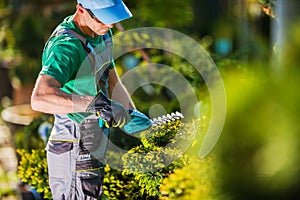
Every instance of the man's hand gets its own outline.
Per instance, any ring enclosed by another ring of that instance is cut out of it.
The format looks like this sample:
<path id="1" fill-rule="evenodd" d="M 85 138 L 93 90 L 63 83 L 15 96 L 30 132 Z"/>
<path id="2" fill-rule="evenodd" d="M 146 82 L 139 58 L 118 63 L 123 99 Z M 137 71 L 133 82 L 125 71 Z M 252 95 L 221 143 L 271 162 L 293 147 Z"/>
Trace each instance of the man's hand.
<path id="1" fill-rule="evenodd" d="M 93 112 L 95 113 L 106 122 L 106 127 L 123 127 L 125 123 L 130 119 L 129 114 L 122 104 L 119 103 L 111 100 L 107 98 L 107 96 L 101 91 L 100 91 L 89 105 L 86 111 L 89 112 Z"/>

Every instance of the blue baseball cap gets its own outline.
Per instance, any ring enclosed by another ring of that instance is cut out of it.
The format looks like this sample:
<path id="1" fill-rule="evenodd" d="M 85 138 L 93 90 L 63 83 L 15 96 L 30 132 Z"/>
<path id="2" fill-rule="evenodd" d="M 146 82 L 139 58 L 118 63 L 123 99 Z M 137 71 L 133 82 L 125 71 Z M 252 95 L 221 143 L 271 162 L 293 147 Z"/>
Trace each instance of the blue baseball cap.
<path id="1" fill-rule="evenodd" d="M 90 10 L 96 17 L 99 20 L 105 24 L 113 24 L 128 18 L 132 17 L 132 15 L 130 11 L 126 6 L 122 0 L 77 0 L 78 4 L 80 4 L 85 8 Z"/>

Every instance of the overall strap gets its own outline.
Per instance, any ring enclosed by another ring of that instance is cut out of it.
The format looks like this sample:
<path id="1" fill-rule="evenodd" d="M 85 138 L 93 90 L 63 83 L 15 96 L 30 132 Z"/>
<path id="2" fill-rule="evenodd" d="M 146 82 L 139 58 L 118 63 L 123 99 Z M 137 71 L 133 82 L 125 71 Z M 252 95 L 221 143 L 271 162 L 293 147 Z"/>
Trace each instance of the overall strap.
<path id="1" fill-rule="evenodd" d="M 91 53 L 94 49 L 90 44 L 84 37 L 73 30 L 68 28 L 63 28 L 53 33 L 50 38 L 53 37 L 61 35 L 66 34 L 69 36 L 73 36 L 77 38 L 81 41 L 82 44 L 84 49 L 85 49 L 92 64 L 93 66 L 95 63 L 95 59 L 93 53 Z"/>
<path id="2" fill-rule="evenodd" d="M 84 37 L 73 30 L 69 28 L 63 28 L 53 33 L 50 37 L 50 38 L 64 34 L 66 34 L 70 36 L 73 36 L 77 38 L 81 41 L 84 48 L 87 52 L 89 55 L 92 52 L 94 52 L 94 48 L 92 46 Z M 111 37 L 107 34 L 103 35 L 103 37 L 107 49 L 112 47 L 112 41 Z M 93 56 L 95 56 L 94 54 Z"/>
<path id="3" fill-rule="evenodd" d="M 69 28 L 63 28 L 56 31 L 52 34 L 48 40 L 48 41 L 53 37 L 65 34 L 78 38 L 81 42 L 83 46 L 83 47 L 86 51 L 90 61 L 91 61 L 93 67 L 95 79 L 95 83 L 98 91 L 101 89 L 99 81 L 102 81 L 104 84 L 105 93 L 108 94 L 108 78 L 109 72 L 107 69 L 109 65 L 106 64 L 102 66 L 101 67 L 97 72 L 96 69 L 96 64 L 100 64 L 96 62 L 96 58 L 97 56 L 95 51 L 91 44 L 81 35 Z M 112 46 L 112 38 L 110 37 L 108 33 L 102 36 L 105 43 L 107 49 L 111 50 Z"/>
<path id="4" fill-rule="evenodd" d="M 106 44 L 107 49 L 108 48 L 112 48 L 112 39 L 109 35 L 108 33 L 104 35 L 103 34 L 103 38 Z"/>
<path id="5" fill-rule="evenodd" d="M 96 69 L 95 67 L 95 81 L 97 88 L 98 93 L 102 88 L 105 94 L 108 95 L 108 89 L 109 83 L 108 85 L 109 71 L 110 71 L 108 68 L 112 61 L 112 39 L 108 32 L 104 35 L 103 36 L 103 40 L 105 43 L 105 45 L 106 49 L 101 53 L 100 54 L 102 55 L 95 55 L 99 57 L 96 58 L 98 58 L 103 56 L 108 60 L 102 59 L 103 63 L 101 63 L 100 69 Z"/>
<path id="6" fill-rule="evenodd" d="M 58 36 L 64 34 L 66 34 L 70 36 L 73 36 L 77 38 L 81 41 L 83 45 L 85 50 L 89 53 L 94 50 L 93 49 L 93 48 L 84 37 L 73 30 L 68 28 L 64 28 L 62 29 L 61 29 L 56 32 L 55 32 L 53 36 Z"/>

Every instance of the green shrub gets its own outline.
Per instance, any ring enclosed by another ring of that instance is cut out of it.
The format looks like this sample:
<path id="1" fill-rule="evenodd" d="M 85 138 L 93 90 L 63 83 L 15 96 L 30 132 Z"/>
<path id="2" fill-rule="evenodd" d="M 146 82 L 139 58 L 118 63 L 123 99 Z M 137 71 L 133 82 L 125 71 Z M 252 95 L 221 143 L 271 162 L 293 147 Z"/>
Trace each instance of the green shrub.
<path id="1" fill-rule="evenodd" d="M 31 152 L 29 152 L 23 149 L 18 149 L 17 151 L 20 155 L 21 158 L 20 163 L 18 167 L 18 175 L 22 182 L 27 183 L 32 187 L 36 189 L 37 191 L 38 192 L 42 194 L 45 199 L 52 199 L 52 196 L 50 190 L 48 179 L 48 171 L 45 150 L 41 149 L 37 150 L 31 150 Z"/>
<path id="2" fill-rule="evenodd" d="M 123 191 L 124 181 L 120 178 L 121 174 L 118 170 L 115 170 L 109 167 L 109 165 L 106 165 L 105 168 L 105 174 L 103 187 L 103 191 L 104 199 L 110 199 L 114 200 L 115 199 L 119 199 L 119 198 L 121 195 L 122 189 Z"/>
<path id="3" fill-rule="evenodd" d="M 214 159 L 212 156 L 204 158 L 201 159 L 194 157 L 190 159 L 188 164 L 181 168 L 175 169 L 174 172 L 164 179 L 160 187 L 160 192 L 162 195 L 160 199 L 163 200 L 175 199 L 182 200 L 198 199 L 213 200 L 217 199 L 218 184 L 219 185 L 217 177 L 218 170 L 215 165 Z"/>
<path id="4" fill-rule="evenodd" d="M 17 148 L 17 152 L 20 157 L 20 161 L 18 167 L 18 176 L 23 183 L 26 183 L 37 190 L 37 192 L 41 193 L 45 199 L 52 199 L 52 197 L 48 181 L 48 171 L 46 157 L 45 146 L 49 136 L 51 127 L 50 125 L 53 123 L 53 116 L 51 115 L 42 114 L 37 117 L 27 126 L 23 129 L 16 133 L 15 138 L 15 143 Z"/>
<path id="5" fill-rule="evenodd" d="M 142 199 L 146 195 L 147 199 L 157 199 L 162 195 L 159 189 L 163 183 L 164 179 L 172 174 L 174 170 L 179 169 L 186 165 L 189 160 L 189 156 L 184 153 L 188 146 L 195 146 L 193 142 L 197 134 L 201 134 L 204 129 L 198 129 L 204 126 L 200 123 L 205 123 L 205 121 L 199 119 L 191 123 L 185 124 L 178 120 L 171 120 L 158 126 L 154 126 L 149 130 L 141 134 L 141 139 L 142 145 L 135 147 L 128 151 L 123 157 L 124 166 L 123 175 L 132 175 L 139 188 L 140 197 L 135 199 Z"/>
<path id="6" fill-rule="evenodd" d="M 6 172 L 2 169 L 0 169 L 0 186 L 1 184 L 0 191 L 0 198 L 1 200 L 7 198 L 7 199 L 11 196 L 16 196 L 16 191 L 10 186 L 13 184 L 17 182 L 18 180 L 17 174 L 14 172 Z"/>
<path id="7" fill-rule="evenodd" d="M 118 200 L 122 199 L 122 200 L 143 199 L 147 199 L 147 195 L 141 195 L 139 191 L 139 188 L 134 179 L 132 175 L 123 175 L 121 170 L 113 169 L 112 167 L 111 169 L 109 165 L 106 165 L 105 170 L 105 174 L 103 188 L 103 199 L 106 200 Z"/>
<path id="8" fill-rule="evenodd" d="M 228 103 L 227 121 L 224 127 L 222 136 L 219 141 L 219 148 L 216 154 L 221 165 L 222 171 L 220 178 L 222 181 L 222 189 L 234 199 L 298 199 L 294 197 L 299 194 L 298 189 L 300 185 L 299 180 L 300 175 L 299 170 L 300 161 L 299 156 L 299 150 L 300 142 L 299 135 L 300 129 L 298 123 L 300 108 L 299 104 L 300 98 L 299 93 L 295 92 L 300 82 L 298 76 L 299 72 L 291 70 L 287 76 L 283 73 L 279 76 L 275 78 L 265 73 L 233 73 L 225 79 Z M 289 54 L 289 62 L 292 55 Z M 287 67 L 293 67 L 291 64 Z"/>
<path id="9" fill-rule="evenodd" d="M 164 183 L 164 180 L 179 169 L 192 162 L 189 158 L 194 149 L 198 147 L 201 142 L 198 136 L 203 134 L 206 130 L 207 124 L 205 116 L 190 123 L 184 123 L 179 120 L 172 120 L 154 127 L 140 134 L 141 145 L 132 148 L 122 157 L 123 163 L 123 170 L 112 169 L 108 164 L 105 168 L 105 173 L 103 188 L 103 199 L 116 200 L 122 199 L 126 200 L 155 199 L 159 199 L 162 193 L 160 189 Z M 17 150 L 21 157 L 18 175 L 22 181 L 30 185 L 43 195 L 45 199 L 51 199 L 50 189 L 48 183 L 47 162 L 44 148 L 29 150 L 21 149 Z M 39 125 L 48 120 L 39 118 L 34 121 L 32 125 L 27 129 L 36 132 Z M 114 155 L 108 155 L 109 158 L 114 157 Z M 202 162 L 205 163 L 204 159 Z"/>

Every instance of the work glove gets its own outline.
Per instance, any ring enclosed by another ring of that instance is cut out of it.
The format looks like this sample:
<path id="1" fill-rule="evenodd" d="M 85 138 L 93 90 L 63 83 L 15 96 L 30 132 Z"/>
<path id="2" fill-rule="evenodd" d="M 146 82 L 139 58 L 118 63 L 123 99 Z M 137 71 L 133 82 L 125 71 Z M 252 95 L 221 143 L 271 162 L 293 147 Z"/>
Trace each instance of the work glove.
<path id="1" fill-rule="evenodd" d="M 117 102 L 110 100 L 101 90 L 95 97 L 91 103 L 88 106 L 86 110 L 88 112 L 93 112 L 98 116 L 105 121 L 105 125 L 107 128 L 114 127 L 123 127 L 126 122 L 130 119 L 129 114 L 128 112 L 123 105 Z"/>

